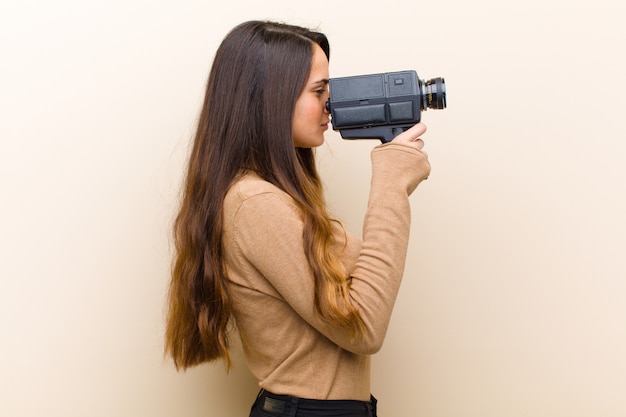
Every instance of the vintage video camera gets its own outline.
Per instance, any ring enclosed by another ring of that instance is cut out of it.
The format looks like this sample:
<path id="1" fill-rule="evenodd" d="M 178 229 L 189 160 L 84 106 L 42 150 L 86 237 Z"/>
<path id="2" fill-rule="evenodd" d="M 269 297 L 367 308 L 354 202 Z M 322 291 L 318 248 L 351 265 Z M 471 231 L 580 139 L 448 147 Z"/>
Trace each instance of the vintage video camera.
<path id="1" fill-rule="evenodd" d="M 344 139 L 379 139 L 384 143 L 389 142 L 397 135 L 420 121 L 421 111 L 430 108 L 443 110 L 446 106 L 446 96 L 445 79 L 435 78 L 425 81 L 418 78 L 416 71 L 409 70 L 396 72 L 334 78 L 330 78 L 330 98 L 326 104 L 326 108 L 330 112 L 333 129 L 338 130 Z"/>

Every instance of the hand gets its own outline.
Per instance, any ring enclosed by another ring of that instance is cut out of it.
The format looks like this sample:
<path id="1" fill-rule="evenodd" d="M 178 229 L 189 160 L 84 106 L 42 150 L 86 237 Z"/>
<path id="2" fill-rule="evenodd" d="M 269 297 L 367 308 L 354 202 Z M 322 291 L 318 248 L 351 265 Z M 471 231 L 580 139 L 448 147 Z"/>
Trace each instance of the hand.
<path id="1" fill-rule="evenodd" d="M 423 149 L 424 145 L 424 141 L 419 137 L 426 132 L 427 128 L 423 123 L 417 123 L 417 124 L 395 137 L 392 141 L 393 143 L 397 143 L 413 147 L 419 151 L 424 155 L 425 171 L 422 180 L 427 179 L 430 172 L 430 165 L 428 161 L 428 155 Z"/>
<path id="2" fill-rule="evenodd" d="M 423 123 L 418 123 L 413 126 L 407 130 L 395 137 L 391 142 L 407 145 L 413 147 L 419 150 L 426 155 L 428 155 L 423 150 L 424 145 L 424 141 L 420 137 L 426 132 L 427 128 Z"/>

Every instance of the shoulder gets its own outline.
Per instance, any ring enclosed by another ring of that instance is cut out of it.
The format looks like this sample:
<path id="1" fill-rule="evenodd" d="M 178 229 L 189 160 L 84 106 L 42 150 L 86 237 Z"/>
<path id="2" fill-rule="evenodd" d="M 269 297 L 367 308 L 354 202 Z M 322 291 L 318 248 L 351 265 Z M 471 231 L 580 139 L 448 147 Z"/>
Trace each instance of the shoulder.
<path id="1" fill-rule="evenodd" d="M 244 206 L 248 207 L 251 209 L 257 209 L 263 212 L 275 210 L 281 211 L 287 209 L 294 212 L 298 211 L 294 200 L 285 192 L 273 184 L 265 180 L 255 173 L 250 171 L 245 173 L 235 181 L 228 191 L 225 198 L 224 205 L 225 212 L 236 213 Z"/>
<path id="2" fill-rule="evenodd" d="M 252 171 L 246 171 L 238 177 L 230 188 L 228 194 L 235 194 L 244 199 L 260 194 L 267 193 L 282 193 L 282 191 L 277 187 L 259 176 L 259 175 Z"/>
<path id="3" fill-rule="evenodd" d="M 286 193 L 277 187 L 253 173 L 247 173 L 236 180 L 229 189 L 223 203 L 223 245 L 228 250 L 234 248 L 247 259 L 260 261 L 272 247 L 272 253 L 287 251 L 287 247 L 297 247 L 302 235 L 303 221 L 301 212 L 297 207 L 295 201 Z"/>

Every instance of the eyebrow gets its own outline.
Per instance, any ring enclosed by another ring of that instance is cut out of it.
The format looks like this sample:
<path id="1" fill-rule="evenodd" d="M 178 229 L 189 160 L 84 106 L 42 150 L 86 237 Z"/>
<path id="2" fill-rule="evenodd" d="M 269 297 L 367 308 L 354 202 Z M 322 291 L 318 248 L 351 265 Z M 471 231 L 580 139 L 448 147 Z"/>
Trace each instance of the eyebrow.
<path id="1" fill-rule="evenodd" d="M 322 79 L 317 81 L 313 84 L 320 84 L 320 83 L 325 85 L 329 84 L 329 79 Z"/>

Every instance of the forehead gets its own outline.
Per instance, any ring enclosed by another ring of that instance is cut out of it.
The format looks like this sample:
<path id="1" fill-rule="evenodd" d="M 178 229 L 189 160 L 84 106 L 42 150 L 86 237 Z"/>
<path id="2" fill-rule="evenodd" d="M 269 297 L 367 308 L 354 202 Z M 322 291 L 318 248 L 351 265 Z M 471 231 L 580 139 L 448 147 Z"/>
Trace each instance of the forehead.
<path id="1" fill-rule="evenodd" d="M 324 52 L 320 46 L 314 43 L 313 55 L 312 57 L 311 70 L 309 78 L 312 81 L 318 81 L 324 79 L 328 79 L 329 69 L 329 65 L 328 60 Z"/>

